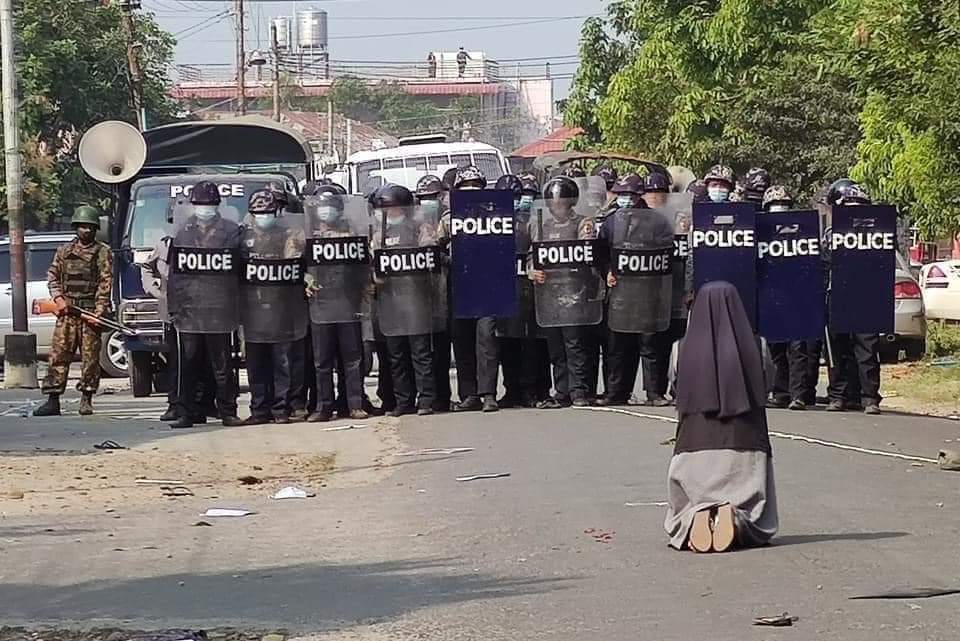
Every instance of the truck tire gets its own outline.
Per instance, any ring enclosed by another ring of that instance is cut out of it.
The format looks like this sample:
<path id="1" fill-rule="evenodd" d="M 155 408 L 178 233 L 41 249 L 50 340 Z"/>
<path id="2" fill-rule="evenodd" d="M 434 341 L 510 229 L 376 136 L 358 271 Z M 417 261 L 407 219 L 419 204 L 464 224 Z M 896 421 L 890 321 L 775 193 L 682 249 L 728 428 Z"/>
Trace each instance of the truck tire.
<path id="1" fill-rule="evenodd" d="M 152 353 L 145 351 L 135 351 L 128 354 L 128 369 L 130 385 L 133 396 L 138 398 L 150 396 L 152 391 L 153 373 L 153 362 Z"/>

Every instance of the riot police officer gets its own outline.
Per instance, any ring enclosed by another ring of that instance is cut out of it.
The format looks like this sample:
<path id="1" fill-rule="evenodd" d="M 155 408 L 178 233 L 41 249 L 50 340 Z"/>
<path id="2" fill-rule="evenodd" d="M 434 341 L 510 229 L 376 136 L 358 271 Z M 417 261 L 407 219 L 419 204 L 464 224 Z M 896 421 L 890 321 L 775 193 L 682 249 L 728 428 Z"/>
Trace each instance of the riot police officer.
<path id="1" fill-rule="evenodd" d="M 454 411 L 476 411 L 493 412 L 499 410 L 496 397 L 499 359 L 499 348 L 496 337 L 496 318 L 492 317 L 477 318 L 456 318 L 452 320 L 452 336 L 457 376 L 459 403 L 454 407 Z M 458 169 L 453 186 L 454 190 L 478 190 L 486 188 L 487 181 L 482 172 L 473 165 Z M 451 212 L 447 211 L 440 220 L 438 239 L 442 247 L 448 245 L 451 239 Z"/>
<path id="2" fill-rule="evenodd" d="M 758 207 L 762 206 L 766 190 L 771 186 L 771 179 L 769 173 L 766 169 L 759 167 L 753 167 L 748 170 L 744 176 L 743 183 L 743 196 L 746 201 L 755 203 Z"/>
<path id="3" fill-rule="evenodd" d="M 879 405 L 882 399 L 880 392 L 879 335 L 863 333 L 839 333 L 831 332 L 829 336 L 833 365 L 828 370 L 828 411 L 840 411 L 863 408 L 865 414 L 877 415 L 881 412 Z M 832 184 L 828 191 L 827 199 L 829 206 L 840 205 L 854 206 L 872 204 L 869 195 L 863 187 L 849 179 L 841 179 Z M 823 253 L 827 261 L 832 258 L 828 242 L 831 236 L 831 228 L 827 227 L 824 234 Z"/>
<path id="4" fill-rule="evenodd" d="M 338 375 L 342 407 L 336 407 L 339 416 L 362 420 L 369 416 L 364 406 L 369 405 L 364 394 L 362 364 L 364 357 L 362 319 L 368 316 L 372 291 L 370 269 L 366 253 L 368 225 L 365 203 L 359 198 L 350 199 L 352 206 L 348 209 L 345 202 L 349 199 L 329 187 L 322 187 L 315 197 L 306 198 L 304 220 L 307 248 L 306 292 L 308 296 L 318 394 L 318 408 L 308 419 L 311 423 L 331 420 L 335 406 L 333 382 L 334 364 L 339 363 Z"/>
<path id="5" fill-rule="evenodd" d="M 450 382 L 451 352 L 450 323 L 447 322 L 433 334 L 434 364 L 436 392 L 433 410 L 439 413 L 450 411 L 452 402 L 452 394 Z M 416 187 L 415 195 L 419 206 L 427 218 L 437 220 L 445 213 L 447 208 L 444 202 L 447 192 L 440 178 L 434 175 L 428 174 L 418 180 Z M 447 295 L 449 300 L 450 293 L 451 279 L 447 278 Z"/>
<path id="6" fill-rule="evenodd" d="M 174 212 L 175 233 L 171 246 L 170 273 L 168 284 L 168 307 L 172 322 L 177 331 L 180 371 L 179 418 L 169 425 L 173 428 L 190 428 L 194 423 L 206 421 L 192 393 L 203 370 L 203 360 L 208 359 L 213 371 L 217 386 L 217 403 L 223 425 L 228 426 L 242 425 L 243 421 L 237 417 L 237 385 L 232 366 L 232 336 L 239 326 L 239 279 L 237 275 L 241 231 L 237 224 L 222 217 L 218 209 L 222 199 L 216 184 L 203 180 L 194 186 L 190 194 L 190 207 L 177 207 Z"/>
<path id="7" fill-rule="evenodd" d="M 539 325 L 545 329 L 551 362 L 553 366 L 555 397 L 537 405 L 541 408 L 561 407 L 566 405 L 587 406 L 591 403 L 590 393 L 589 334 L 592 327 L 602 321 L 603 285 L 599 270 L 596 266 L 579 265 L 554 269 L 538 269 L 532 257 L 528 264 L 528 274 L 534 285 L 535 305 Z M 531 235 L 534 241 L 546 243 L 556 241 L 589 240 L 596 238 L 595 220 L 580 215 L 574 210 L 579 198 L 579 190 L 572 178 L 556 177 L 543 185 L 543 196 L 550 216 L 545 219 L 542 211 L 538 211 L 536 219 L 531 220 Z"/>
<path id="8" fill-rule="evenodd" d="M 686 192 L 691 194 L 694 202 L 708 202 L 708 197 L 706 184 L 701 178 L 690 183 L 686 188 Z"/>
<path id="9" fill-rule="evenodd" d="M 731 195 L 736 185 L 736 176 L 731 168 L 723 165 L 718 164 L 711 167 L 703 179 L 706 186 L 708 202 L 726 202 L 731 199 Z"/>
<path id="10" fill-rule="evenodd" d="M 440 261 L 436 254 L 437 232 L 435 220 L 417 220 L 413 193 L 402 185 L 388 184 L 377 190 L 372 199 L 375 223 L 371 244 L 375 265 L 383 257 L 397 256 L 397 260 L 385 260 L 382 264 L 390 267 L 390 273 L 378 268 L 376 297 L 379 326 L 386 339 L 396 404 L 390 414 L 397 417 L 407 414 L 432 415 L 435 398 L 435 376 L 431 338 L 446 320 L 445 287 L 431 264 Z M 404 259 L 396 250 L 400 250 L 406 254 L 416 253 L 416 260 Z"/>
<path id="11" fill-rule="evenodd" d="M 96 232 L 100 226 L 100 211 L 89 205 L 78 206 L 70 221 L 78 237 L 58 248 L 47 273 L 48 291 L 57 306 L 57 320 L 52 341 L 48 372 L 42 383 L 43 392 L 48 395 L 48 400 L 34 411 L 34 416 L 47 416 L 60 415 L 59 399 L 65 390 L 70 366 L 77 351 L 81 353 L 82 369 L 77 388 L 81 393 L 79 415 L 93 414 L 92 397 L 97 390 L 100 380 L 99 357 L 102 339 L 101 330 L 97 322 L 81 317 L 74 309 L 81 309 L 105 316 L 109 311 L 113 277 L 110 247 L 96 240 Z"/>
<path id="12" fill-rule="evenodd" d="M 616 194 L 611 191 L 618 181 L 619 176 L 617 171 L 614 167 L 607 165 L 602 165 L 595 170 L 594 175 L 603 179 L 606 186 L 607 194 L 607 207 L 609 210 L 616 198 Z"/>
<path id="13" fill-rule="evenodd" d="M 250 195 L 247 215 L 242 230 L 241 320 L 243 328 L 247 370 L 251 394 L 249 418 L 244 422 L 248 425 L 289 422 L 295 399 L 302 388 L 304 339 L 307 333 L 307 319 L 302 287 L 301 259 L 304 246 L 303 234 L 299 224 L 292 228 L 280 211 L 281 205 L 274 190 L 261 190 Z"/>

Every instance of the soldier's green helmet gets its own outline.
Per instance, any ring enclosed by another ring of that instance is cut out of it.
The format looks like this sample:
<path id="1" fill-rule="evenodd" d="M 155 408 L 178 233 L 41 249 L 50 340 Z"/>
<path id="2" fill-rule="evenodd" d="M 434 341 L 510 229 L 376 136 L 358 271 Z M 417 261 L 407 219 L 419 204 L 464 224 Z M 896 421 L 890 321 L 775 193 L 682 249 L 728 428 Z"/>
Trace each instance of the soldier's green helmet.
<path id="1" fill-rule="evenodd" d="M 71 226 L 82 224 L 92 225 L 98 229 L 100 228 L 100 212 L 96 207 L 89 205 L 79 205 L 74 211 L 71 221 Z"/>

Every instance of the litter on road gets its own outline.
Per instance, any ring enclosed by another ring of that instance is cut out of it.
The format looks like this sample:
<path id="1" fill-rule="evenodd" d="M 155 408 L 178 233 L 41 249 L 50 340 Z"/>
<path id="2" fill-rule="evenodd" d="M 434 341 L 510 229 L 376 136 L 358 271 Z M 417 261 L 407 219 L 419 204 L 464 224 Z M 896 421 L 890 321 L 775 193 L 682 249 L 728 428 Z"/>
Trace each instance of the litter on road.
<path id="1" fill-rule="evenodd" d="M 293 499 L 304 499 L 316 496 L 314 493 L 309 493 L 305 490 L 295 486 L 287 486 L 273 494 L 271 498 L 276 500 Z"/>
<path id="2" fill-rule="evenodd" d="M 457 477 L 456 480 L 460 482 L 488 479 L 492 479 L 508 477 L 510 476 L 510 473 L 489 473 L 485 474 L 480 474 L 476 475 L 468 476 Z"/>
<path id="3" fill-rule="evenodd" d="M 944 471 L 960 471 L 960 451 L 945 449 L 939 451 L 937 461 L 940 469 Z"/>
<path id="4" fill-rule="evenodd" d="M 243 509 L 223 508 L 209 508 L 200 516 L 211 517 L 242 517 L 255 514 L 255 512 Z"/>
<path id="5" fill-rule="evenodd" d="M 119 444 L 115 441 L 111 440 L 106 440 L 98 444 L 93 445 L 94 449 L 101 450 L 123 450 L 128 448 Z"/>
<path id="6" fill-rule="evenodd" d="M 451 448 L 428 448 L 406 452 L 396 454 L 395 456 L 399 456 L 403 457 L 410 456 L 441 455 L 446 455 L 470 452 L 474 451 L 474 448 L 468 447 L 455 447 Z"/>
<path id="7" fill-rule="evenodd" d="M 624 503 L 624 507 L 637 507 L 656 506 L 660 507 L 667 506 L 669 502 L 663 501 L 655 501 L 651 502 L 628 502 Z"/>
<path id="8" fill-rule="evenodd" d="M 880 593 L 850 597 L 850 600 L 868 600 L 891 599 L 911 599 L 930 598 L 960 594 L 960 589 L 936 588 L 926 587 L 891 591 Z"/>
<path id="9" fill-rule="evenodd" d="M 798 621 L 799 617 L 792 616 L 785 612 L 780 615 L 767 617 L 758 617 L 753 620 L 753 625 L 758 626 L 783 627 L 792 626 L 794 622 Z"/>
<path id="10" fill-rule="evenodd" d="M 157 485 L 180 486 L 184 485 L 184 481 L 180 480 L 164 479 L 135 479 L 135 485 Z"/>
<path id="11" fill-rule="evenodd" d="M 355 429 L 363 429 L 367 426 L 360 424 L 351 424 L 349 425 L 334 426 L 332 427 L 324 428 L 320 431 L 326 432 L 341 431 Z"/>

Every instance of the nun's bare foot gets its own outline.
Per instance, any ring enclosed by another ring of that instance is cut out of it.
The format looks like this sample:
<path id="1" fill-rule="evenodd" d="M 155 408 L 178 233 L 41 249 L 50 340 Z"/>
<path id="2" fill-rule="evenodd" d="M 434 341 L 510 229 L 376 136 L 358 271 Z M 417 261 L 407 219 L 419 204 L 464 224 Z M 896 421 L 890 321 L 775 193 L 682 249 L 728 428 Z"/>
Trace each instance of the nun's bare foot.
<path id="1" fill-rule="evenodd" d="M 733 544 L 735 537 L 735 526 L 732 507 L 729 503 L 718 507 L 713 521 L 712 534 L 712 546 L 715 551 L 720 552 L 727 551 Z"/>
<path id="2" fill-rule="evenodd" d="M 688 540 L 688 545 L 692 551 L 701 553 L 710 552 L 713 544 L 713 535 L 710 528 L 711 520 L 711 510 L 702 510 L 695 513 Z"/>

